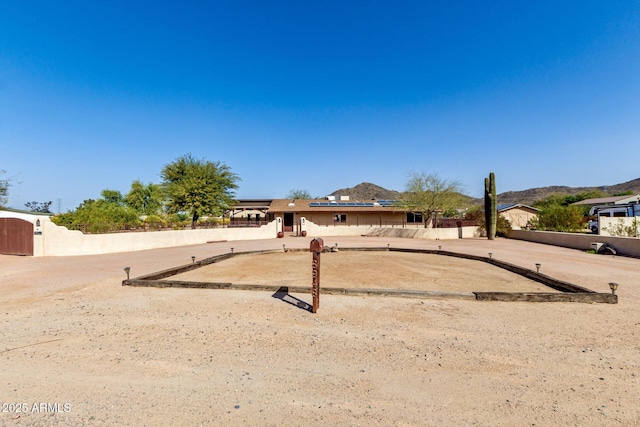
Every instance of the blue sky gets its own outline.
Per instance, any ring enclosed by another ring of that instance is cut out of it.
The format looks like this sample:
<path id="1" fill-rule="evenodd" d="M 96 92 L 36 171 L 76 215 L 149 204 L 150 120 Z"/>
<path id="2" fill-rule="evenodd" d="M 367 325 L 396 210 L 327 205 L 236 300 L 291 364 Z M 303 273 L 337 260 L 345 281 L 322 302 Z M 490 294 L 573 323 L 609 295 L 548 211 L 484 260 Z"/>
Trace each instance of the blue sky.
<path id="1" fill-rule="evenodd" d="M 0 169 L 13 181 L 8 206 L 22 209 L 28 201 L 53 201 L 53 209 L 69 210 L 107 188 L 127 192 L 133 180 L 159 183 L 162 166 L 185 154 L 226 164 L 241 177 L 238 198 L 280 198 L 292 189 L 306 189 L 316 197 L 365 181 L 402 191 L 411 171 L 429 171 L 447 179 L 458 180 L 470 195 L 481 196 L 484 177 L 495 171 L 499 192 L 551 185 L 587 186 L 615 184 L 640 177 L 640 1 L 565 1 L 502 1 L 480 2 L 444 1 L 153 1 L 24 1 L 0 3 Z"/>

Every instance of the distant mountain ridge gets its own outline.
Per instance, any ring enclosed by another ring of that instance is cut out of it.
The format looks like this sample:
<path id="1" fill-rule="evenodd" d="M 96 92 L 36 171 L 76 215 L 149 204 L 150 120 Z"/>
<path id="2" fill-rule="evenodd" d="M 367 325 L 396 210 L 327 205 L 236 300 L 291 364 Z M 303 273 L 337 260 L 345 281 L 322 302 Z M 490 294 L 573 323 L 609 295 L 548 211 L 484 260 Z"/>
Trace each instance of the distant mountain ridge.
<path id="1" fill-rule="evenodd" d="M 553 194 L 560 194 L 575 195 L 581 193 L 592 191 L 601 191 L 605 196 L 609 196 L 630 191 L 636 194 L 640 193 L 640 178 L 622 183 L 609 186 L 583 187 L 553 186 L 535 188 L 519 191 L 509 191 L 498 194 L 498 204 L 505 204 L 520 203 L 529 205 L 539 200 L 543 200 Z"/>
<path id="2" fill-rule="evenodd" d="M 540 187 L 519 191 L 509 191 L 498 194 L 498 204 L 511 204 L 520 203 L 530 205 L 539 200 L 543 200 L 553 194 L 560 194 L 573 195 L 596 190 L 602 192 L 605 196 L 609 196 L 630 191 L 636 194 L 640 193 L 640 177 L 633 180 L 618 184 L 607 186 L 583 187 L 554 186 Z M 403 193 L 393 190 L 388 190 L 380 186 L 368 182 L 364 182 L 352 187 L 337 190 L 329 194 L 335 196 L 348 196 L 353 200 L 396 200 L 400 198 Z M 469 198 L 473 204 L 482 204 L 482 199 Z"/>
<path id="3" fill-rule="evenodd" d="M 354 187 L 341 189 L 335 191 L 329 194 L 336 197 L 343 196 L 348 196 L 353 200 L 396 200 L 401 196 L 400 192 L 393 190 L 389 190 L 374 184 L 366 182 L 362 182 Z"/>

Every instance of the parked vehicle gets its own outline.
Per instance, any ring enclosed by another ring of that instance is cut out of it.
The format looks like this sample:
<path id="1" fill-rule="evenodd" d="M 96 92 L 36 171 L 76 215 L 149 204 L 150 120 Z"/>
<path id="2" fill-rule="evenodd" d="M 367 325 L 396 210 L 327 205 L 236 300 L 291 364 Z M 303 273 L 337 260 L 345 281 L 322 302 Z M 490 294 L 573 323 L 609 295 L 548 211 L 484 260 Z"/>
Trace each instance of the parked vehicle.
<path id="1" fill-rule="evenodd" d="M 636 203 L 629 204 L 621 205 L 593 206 L 589 213 L 590 220 L 588 222 L 588 226 L 593 234 L 599 234 L 599 219 L 601 216 L 612 217 L 629 217 L 640 216 L 640 204 Z"/>

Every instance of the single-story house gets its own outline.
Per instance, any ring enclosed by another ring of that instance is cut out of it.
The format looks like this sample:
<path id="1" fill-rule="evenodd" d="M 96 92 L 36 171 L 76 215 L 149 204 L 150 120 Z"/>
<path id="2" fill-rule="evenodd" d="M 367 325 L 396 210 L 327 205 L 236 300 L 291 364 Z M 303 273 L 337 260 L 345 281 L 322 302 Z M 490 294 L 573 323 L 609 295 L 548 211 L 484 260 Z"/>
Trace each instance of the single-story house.
<path id="1" fill-rule="evenodd" d="M 422 215 L 417 213 L 408 213 L 399 208 L 394 201 L 384 200 L 354 201 L 343 198 L 341 200 L 321 199 L 274 199 L 268 211 L 268 218 L 283 217 L 284 231 L 294 231 L 294 226 L 299 223 L 301 216 L 319 226 L 366 226 L 389 227 L 401 227 L 409 225 L 420 226 L 423 222 Z"/>

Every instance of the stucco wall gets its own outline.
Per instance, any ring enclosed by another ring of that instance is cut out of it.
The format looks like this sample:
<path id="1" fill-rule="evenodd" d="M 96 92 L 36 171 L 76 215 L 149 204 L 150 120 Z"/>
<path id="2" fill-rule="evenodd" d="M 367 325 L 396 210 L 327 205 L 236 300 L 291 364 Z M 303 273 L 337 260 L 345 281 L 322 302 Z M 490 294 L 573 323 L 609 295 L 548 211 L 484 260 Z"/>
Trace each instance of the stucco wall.
<path id="1" fill-rule="evenodd" d="M 618 253 L 630 256 L 640 257 L 640 238 L 616 237 L 575 233 L 566 233 L 537 231 L 514 230 L 509 234 L 509 238 L 559 246 L 587 251 L 591 248 L 591 242 L 603 243 L 607 243 L 614 247 Z"/>
<path id="2" fill-rule="evenodd" d="M 468 238 L 476 236 L 477 227 L 445 228 L 405 228 L 395 227 L 391 228 L 367 226 L 366 227 L 346 226 L 320 226 L 308 220 L 307 221 L 307 235 L 312 237 L 333 236 L 358 236 L 365 235 L 370 236 L 393 237 L 418 238 L 423 239 L 449 239 Z"/>
<path id="3" fill-rule="evenodd" d="M 42 233 L 34 235 L 34 256 L 73 256 L 135 251 L 167 247 L 201 244 L 213 241 L 224 241 L 270 239 L 276 237 L 276 220 L 260 227 L 207 229 L 164 231 L 133 232 L 105 234 L 84 234 L 79 231 L 72 231 L 51 222 L 49 217 L 43 216 L 0 211 L 0 216 L 24 219 L 34 224 L 34 231 Z M 307 220 L 307 235 L 311 237 L 336 236 L 358 236 L 362 235 L 430 239 L 453 239 L 474 237 L 478 227 L 446 228 L 384 228 L 369 226 L 319 226 Z M 36 226 L 36 221 L 40 219 L 40 226 Z"/>
<path id="4" fill-rule="evenodd" d="M 34 227 L 34 256 L 44 256 L 44 233 L 43 231 L 46 224 L 52 224 L 49 216 L 40 214 L 34 214 L 17 212 L 0 210 L 0 217 L 7 218 L 18 218 L 32 223 Z"/>
<path id="5" fill-rule="evenodd" d="M 640 217 L 611 217 L 599 216 L 600 227 L 599 234 L 603 236 L 610 236 L 612 231 L 622 227 L 623 232 L 631 231 L 633 234 L 633 230 L 635 227 L 635 236 L 640 238 Z"/>
<path id="6" fill-rule="evenodd" d="M 107 234 L 84 234 L 79 231 L 71 231 L 47 221 L 43 223 L 43 251 L 35 256 L 57 256 L 88 255 L 132 251 L 207 243 L 211 241 L 267 239 L 276 237 L 275 221 L 260 227 L 207 229 L 121 233 Z"/>

